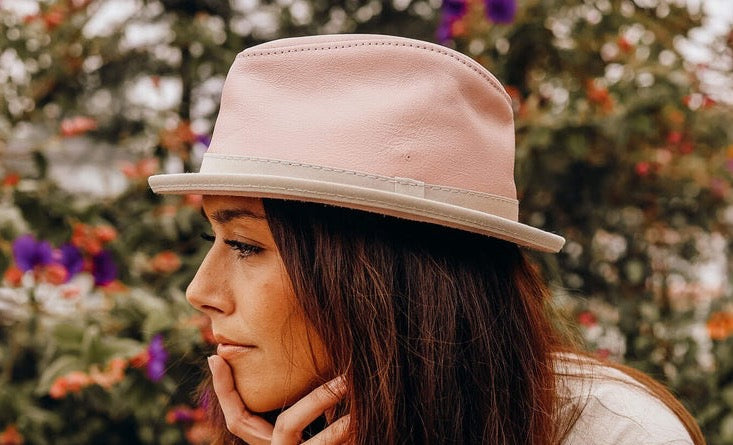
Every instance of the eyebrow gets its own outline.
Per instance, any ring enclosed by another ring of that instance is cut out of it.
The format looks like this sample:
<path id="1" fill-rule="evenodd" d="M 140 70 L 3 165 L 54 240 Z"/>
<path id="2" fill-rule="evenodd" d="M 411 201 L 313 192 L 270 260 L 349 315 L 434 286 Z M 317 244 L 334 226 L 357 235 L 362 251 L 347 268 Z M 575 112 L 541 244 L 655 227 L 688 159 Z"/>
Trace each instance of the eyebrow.
<path id="1" fill-rule="evenodd" d="M 212 215 L 212 219 L 220 224 L 225 224 L 235 219 L 242 218 L 248 218 L 258 220 L 264 220 L 266 219 L 264 215 L 256 213 L 246 209 L 222 209 L 215 211 Z M 208 217 L 202 209 L 202 213 L 208 221 Z"/>

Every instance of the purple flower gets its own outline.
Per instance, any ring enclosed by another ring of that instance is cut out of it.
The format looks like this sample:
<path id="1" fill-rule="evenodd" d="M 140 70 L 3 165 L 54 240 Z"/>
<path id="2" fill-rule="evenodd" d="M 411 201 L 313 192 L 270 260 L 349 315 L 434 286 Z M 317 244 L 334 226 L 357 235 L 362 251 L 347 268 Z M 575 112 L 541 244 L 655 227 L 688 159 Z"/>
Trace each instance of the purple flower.
<path id="1" fill-rule="evenodd" d="M 109 251 L 102 250 L 92 258 L 93 267 L 92 272 L 95 281 L 95 285 L 102 286 L 110 283 L 117 277 L 117 268 L 112 256 Z"/>
<path id="2" fill-rule="evenodd" d="M 195 420 L 195 416 L 193 411 L 189 408 L 177 408 L 172 411 L 172 416 L 174 421 L 178 423 L 182 423 L 191 422 Z"/>
<path id="3" fill-rule="evenodd" d="M 453 36 L 452 32 L 453 24 L 464 16 L 467 11 L 466 0 L 444 0 L 442 7 L 442 15 L 440 24 L 436 32 L 436 37 L 439 42 L 444 43 L 450 40 Z"/>
<path id="4" fill-rule="evenodd" d="M 168 354 L 164 346 L 163 337 L 161 334 L 156 334 L 151 341 L 148 347 L 148 353 L 149 359 L 147 365 L 147 375 L 152 381 L 157 382 L 162 379 L 165 374 L 165 366 Z"/>
<path id="5" fill-rule="evenodd" d="M 60 249 L 60 264 L 64 266 L 68 273 L 69 278 L 82 271 L 84 263 L 81 251 L 75 246 L 71 244 L 65 244 Z"/>
<path id="6" fill-rule="evenodd" d="M 32 235 L 24 235 L 19 237 L 13 242 L 12 249 L 15 262 L 18 268 L 24 272 L 31 270 L 36 266 L 51 264 L 53 257 L 53 252 L 50 243 L 36 240 Z"/>
<path id="7" fill-rule="evenodd" d="M 211 136 L 204 134 L 197 134 L 195 138 L 196 142 L 197 142 L 207 147 L 209 147 L 209 146 L 211 142 Z"/>
<path id="8" fill-rule="evenodd" d="M 516 0 L 485 0 L 486 15 L 487 15 L 489 19 L 496 23 L 503 24 L 511 23 L 515 18 L 517 6 L 516 4 Z"/>
<path id="9" fill-rule="evenodd" d="M 442 5 L 443 17 L 454 21 L 464 16 L 467 10 L 466 4 L 466 0 L 445 0 Z"/>

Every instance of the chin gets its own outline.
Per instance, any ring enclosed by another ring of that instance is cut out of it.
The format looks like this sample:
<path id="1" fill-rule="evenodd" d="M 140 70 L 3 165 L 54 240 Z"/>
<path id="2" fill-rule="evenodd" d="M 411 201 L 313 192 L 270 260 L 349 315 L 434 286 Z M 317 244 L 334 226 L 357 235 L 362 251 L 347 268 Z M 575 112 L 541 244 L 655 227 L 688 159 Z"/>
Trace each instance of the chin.
<path id="1" fill-rule="evenodd" d="M 283 391 L 284 386 L 273 386 L 263 387 L 259 385 L 256 388 L 251 385 L 241 385 L 237 384 L 237 389 L 245 405 L 250 412 L 261 414 L 276 411 L 280 411 L 294 403 L 309 392 L 310 388 L 304 388 L 300 391 Z"/>

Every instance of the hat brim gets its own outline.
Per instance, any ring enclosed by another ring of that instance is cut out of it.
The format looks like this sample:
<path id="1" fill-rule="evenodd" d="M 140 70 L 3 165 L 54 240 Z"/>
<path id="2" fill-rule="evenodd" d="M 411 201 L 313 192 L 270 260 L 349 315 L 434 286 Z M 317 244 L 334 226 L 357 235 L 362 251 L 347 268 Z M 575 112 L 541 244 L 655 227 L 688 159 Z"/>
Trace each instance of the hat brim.
<path id="1" fill-rule="evenodd" d="M 269 175 L 241 174 L 180 173 L 150 176 L 149 183 L 154 193 L 167 194 L 188 194 L 223 195 L 297 200 L 335 205 L 417 221 L 437 224 L 494 237 L 544 252 L 558 252 L 566 242 L 563 237 L 511 220 L 479 211 L 415 196 L 339 183 L 308 179 Z"/>

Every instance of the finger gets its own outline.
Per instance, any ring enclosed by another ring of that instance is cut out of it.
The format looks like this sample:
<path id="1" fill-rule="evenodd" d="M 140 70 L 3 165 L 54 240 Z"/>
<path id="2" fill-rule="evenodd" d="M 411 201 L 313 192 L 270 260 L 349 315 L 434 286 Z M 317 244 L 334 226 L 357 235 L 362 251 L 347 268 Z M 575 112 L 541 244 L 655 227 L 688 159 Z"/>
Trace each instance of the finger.
<path id="1" fill-rule="evenodd" d="M 301 431 L 327 410 L 337 404 L 340 399 L 344 397 L 347 390 L 344 376 L 340 376 L 315 389 L 279 415 L 275 424 L 272 439 L 272 445 L 282 445 L 296 443 L 301 439 Z"/>
<path id="2" fill-rule="evenodd" d="M 349 438 L 349 427 L 350 417 L 349 415 L 345 415 L 330 425 L 322 431 L 307 441 L 302 444 L 305 445 L 334 445 L 347 443 Z"/>
<path id="3" fill-rule="evenodd" d="M 248 411 L 235 387 L 231 369 L 224 359 L 217 355 L 212 355 L 208 360 L 209 366 L 212 373 L 213 386 L 224 415 L 227 428 L 231 433 L 253 445 L 265 444 L 269 445 L 272 435 L 273 426 L 260 417 L 252 414 Z"/>

